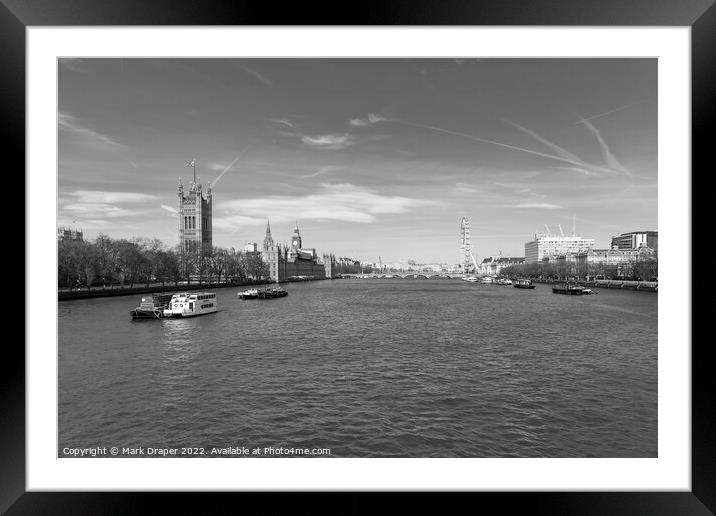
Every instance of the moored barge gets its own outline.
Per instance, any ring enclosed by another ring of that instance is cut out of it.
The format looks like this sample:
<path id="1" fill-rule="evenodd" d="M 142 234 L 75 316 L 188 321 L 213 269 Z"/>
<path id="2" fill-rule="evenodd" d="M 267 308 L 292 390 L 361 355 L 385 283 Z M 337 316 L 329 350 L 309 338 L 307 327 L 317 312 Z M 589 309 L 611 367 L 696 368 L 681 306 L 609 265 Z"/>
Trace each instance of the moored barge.
<path id="1" fill-rule="evenodd" d="M 533 289 L 536 287 L 535 286 L 530 279 L 516 279 L 513 285 L 514 288 L 529 289 Z"/>
<path id="2" fill-rule="evenodd" d="M 552 292 L 557 294 L 576 295 L 587 295 L 592 293 L 591 289 L 584 287 L 580 285 L 570 284 L 564 284 L 562 285 L 553 285 Z"/>
<path id="3" fill-rule="evenodd" d="M 168 306 L 172 297 L 172 294 L 155 293 L 144 297 L 141 300 L 140 306 L 130 311 L 131 319 L 159 319 L 164 317 L 164 311 Z"/>

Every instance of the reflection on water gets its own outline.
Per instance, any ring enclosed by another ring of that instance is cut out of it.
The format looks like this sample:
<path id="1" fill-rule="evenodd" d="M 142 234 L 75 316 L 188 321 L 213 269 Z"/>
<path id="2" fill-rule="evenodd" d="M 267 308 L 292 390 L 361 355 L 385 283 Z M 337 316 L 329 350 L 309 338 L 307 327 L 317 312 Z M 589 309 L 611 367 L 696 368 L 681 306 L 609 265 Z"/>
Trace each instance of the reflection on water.
<path id="1" fill-rule="evenodd" d="M 138 302 L 133 296 L 59 303 L 59 446 L 131 445 L 160 446 L 291 446 L 330 448 L 335 457 L 638 457 L 657 456 L 657 294 L 601 290 L 597 296 L 558 296 L 546 284 L 530 290 L 446 280 L 342 280 L 288 284 L 289 296 L 273 300 L 239 301 L 236 289 L 217 289 L 219 313 L 193 318 L 132 322 L 127 312 Z"/>

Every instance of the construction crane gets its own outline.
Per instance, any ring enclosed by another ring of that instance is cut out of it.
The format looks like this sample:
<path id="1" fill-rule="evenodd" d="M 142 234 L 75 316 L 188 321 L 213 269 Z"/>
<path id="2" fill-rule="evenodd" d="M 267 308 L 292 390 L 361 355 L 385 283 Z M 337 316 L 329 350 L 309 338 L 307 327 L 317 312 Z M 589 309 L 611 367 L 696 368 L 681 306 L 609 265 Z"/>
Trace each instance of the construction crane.
<path id="1" fill-rule="evenodd" d="M 546 235 L 548 236 L 552 235 L 551 234 L 550 230 L 547 224 L 544 224 L 544 225 L 546 231 Z"/>
<path id="2" fill-rule="evenodd" d="M 469 254 L 470 256 L 474 265 L 476 274 L 479 272 L 479 268 L 475 258 L 471 250 L 470 249 Z"/>
<path id="3" fill-rule="evenodd" d="M 563 230 L 560 223 L 559 225 L 558 223 L 559 232 L 560 230 L 560 234 L 563 238 L 565 236 Z"/>

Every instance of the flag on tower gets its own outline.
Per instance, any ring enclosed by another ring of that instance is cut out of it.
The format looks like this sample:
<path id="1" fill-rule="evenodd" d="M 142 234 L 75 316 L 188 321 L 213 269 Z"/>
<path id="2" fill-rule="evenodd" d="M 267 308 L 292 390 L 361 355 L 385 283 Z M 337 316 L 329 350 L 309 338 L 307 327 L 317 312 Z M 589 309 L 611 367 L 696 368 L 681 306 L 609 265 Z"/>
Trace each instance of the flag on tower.
<path id="1" fill-rule="evenodd" d="M 185 166 L 190 167 L 194 167 L 195 165 L 195 159 L 193 159 L 189 162 L 188 163 L 187 161 Z"/>

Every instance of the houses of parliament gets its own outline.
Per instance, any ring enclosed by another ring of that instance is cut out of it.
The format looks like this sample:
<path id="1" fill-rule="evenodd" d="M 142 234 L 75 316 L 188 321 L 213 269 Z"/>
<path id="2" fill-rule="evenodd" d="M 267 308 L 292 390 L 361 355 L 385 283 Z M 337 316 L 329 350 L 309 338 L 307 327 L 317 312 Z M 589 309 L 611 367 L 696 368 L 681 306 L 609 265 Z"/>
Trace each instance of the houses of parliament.
<path id="1" fill-rule="evenodd" d="M 260 252 L 261 258 L 268 265 L 270 281 L 280 282 L 303 279 L 323 279 L 332 278 L 335 259 L 333 254 L 323 254 L 320 258 L 314 248 L 304 248 L 297 222 L 289 246 L 274 243 L 271 232 L 270 223 L 267 222 L 266 232 L 262 249 L 245 250 L 249 252 Z M 186 252 L 205 252 L 212 250 L 212 213 L 213 203 L 211 183 L 204 194 L 202 185 L 196 181 L 196 174 L 189 188 L 185 189 L 180 179 L 178 187 L 178 240 L 181 248 Z"/>

